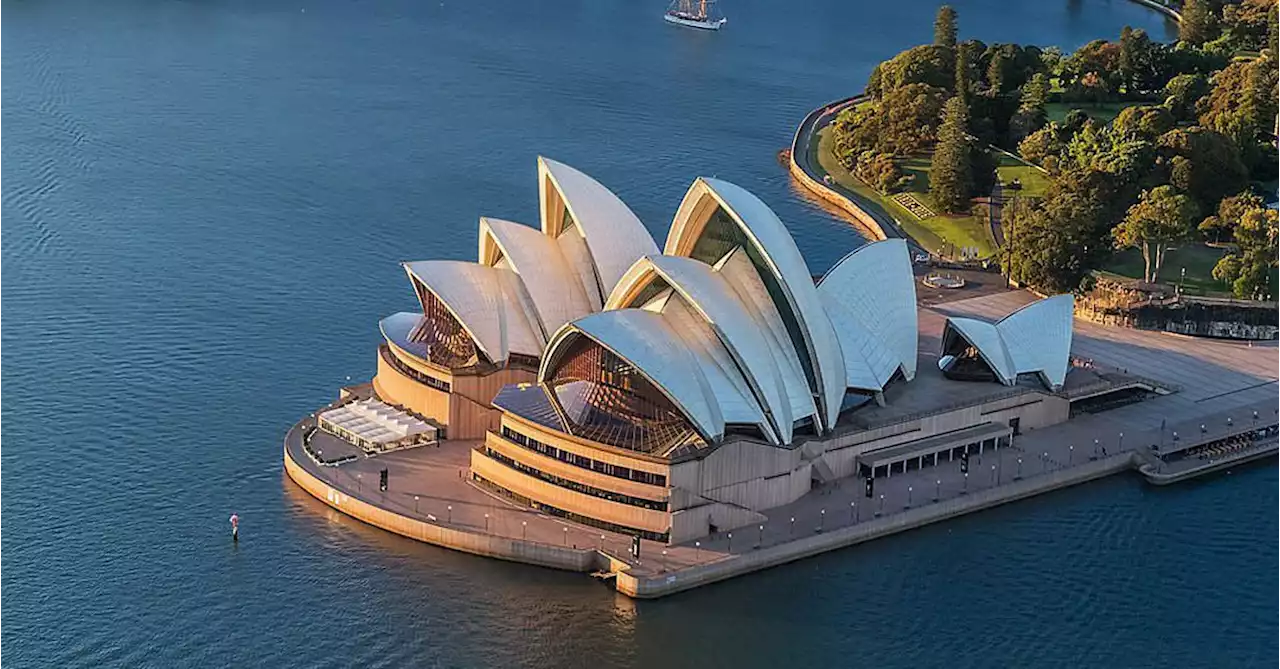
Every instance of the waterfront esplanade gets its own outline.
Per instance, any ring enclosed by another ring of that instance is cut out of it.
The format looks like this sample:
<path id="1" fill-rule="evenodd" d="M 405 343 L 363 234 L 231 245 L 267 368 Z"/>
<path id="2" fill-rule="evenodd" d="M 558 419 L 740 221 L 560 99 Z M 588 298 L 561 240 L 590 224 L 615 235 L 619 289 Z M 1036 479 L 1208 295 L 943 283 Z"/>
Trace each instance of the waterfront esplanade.
<path id="1" fill-rule="evenodd" d="M 678 208 L 662 253 L 632 211 L 600 183 L 566 165 L 538 159 L 541 229 L 496 219 L 481 218 L 478 262 L 420 261 L 403 265 L 423 311 L 392 315 L 381 322 L 384 339 L 373 389 L 381 400 L 435 421 L 448 439 L 480 441 L 470 454 L 470 482 L 511 502 L 593 527 L 677 543 L 764 520 L 762 511 L 796 501 L 816 486 L 861 473 L 872 479 L 1009 443 L 1015 432 L 1060 422 L 1068 416 L 1069 401 L 1056 393 L 1068 368 L 1072 299 L 1066 295 L 1037 303 L 998 323 L 955 318 L 940 326 L 941 349 L 924 351 L 908 247 L 902 239 L 871 243 L 854 250 L 816 281 L 785 225 L 763 201 L 731 182 L 696 178 Z M 956 369 L 978 369 L 980 383 L 960 382 Z M 876 416 L 899 409 L 913 417 L 882 422 Z M 921 355 L 938 358 L 938 364 L 917 365 Z"/>

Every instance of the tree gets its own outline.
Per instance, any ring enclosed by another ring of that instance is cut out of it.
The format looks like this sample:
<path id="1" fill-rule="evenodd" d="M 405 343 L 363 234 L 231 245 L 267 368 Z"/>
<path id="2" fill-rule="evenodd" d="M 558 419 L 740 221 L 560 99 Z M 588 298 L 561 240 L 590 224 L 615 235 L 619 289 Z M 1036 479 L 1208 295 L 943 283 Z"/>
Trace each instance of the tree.
<path id="1" fill-rule="evenodd" d="M 1001 95 L 1004 91 L 1004 85 L 1006 65 L 1006 58 L 1002 52 L 996 51 L 992 56 L 987 69 L 986 78 L 989 92 L 993 95 Z"/>
<path id="2" fill-rule="evenodd" d="M 1235 296 L 1242 299 L 1269 299 L 1275 297 L 1276 289 L 1272 281 L 1277 265 L 1277 254 L 1280 249 L 1277 245 L 1278 211 L 1259 207 L 1246 210 L 1235 232 L 1236 246 L 1215 265 L 1212 275 L 1218 280 L 1230 283 Z"/>
<path id="3" fill-rule="evenodd" d="M 1174 125 L 1173 116 L 1167 108 L 1162 106 L 1154 106 L 1138 105 L 1123 109 L 1112 122 L 1113 129 L 1127 136 L 1149 140 L 1154 140 L 1172 129 Z"/>
<path id="4" fill-rule="evenodd" d="M 1055 122 L 1051 123 L 1032 133 L 1020 142 L 1018 146 L 1018 152 L 1024 158 L 1036 164 L 1047 167 L 1046 163 L 1049 158 L 1056 158 L 1062 151 L 1065 145 L 1061 138 L 1063 128 Z"/>
<path id="5" fill-rule="evenodd" d="M 1268 168 L 1274 176 L 1274 161 L 1268 166 L 1259 140 L 1275 126 L 1277 110 L 1277 69 L 1274 61 L 1268 58 L 1258 58 L 1254 60 L 1233 62 L 1213 77 L 1211 93 L 1199 105 L 1202 109 L 1200 124 L 1231 138 L 1240 149 L 1242 159 L 1246 165 Z"/>
<path id="6" fill-rule="evenodd" d="M 955 76 L 953 91 L 957 95 L 964 99 L 968 97 L 971 85 L 970 72 L 971 67 L 970 58 L 970 50 L 963 48 L 959 48 L 956 53 Z"/>
<path id="7" fill-rule="evenodd" d="M 911 84 L 888 93 L 880 107 L 883 119 L 877 145 L 881 152 L 906 155 L 922 151 L 935 141 L 935 134 L 946 97 L 946 90 L 922 84 Z"/>
<path id="8" fill-rule="evenodd" d="M 948 5 L 942 5 L 936 15 L 934 26 L 934 45 L 948 49 L 954 49 L 957 43 L 957 11 Z"/>
<path id="9" fill-rule="evenodd" d="M 1075 291 L 1082 283 L 1090 270 L 1098 265 L 1108 246 L 1099 234 L 1099 211 L 1097 206 L 1087 198 L 1071 193 L 1064 193 L 1041 201 L 1015 196 L 1004 208 L 1002 222 L 1007 242 L 1000 250 L 1000 259 L 1003 271 L 1019 284 L 1032 286 L 1046 293 L 1061 293 Z"/>
<path id="10" fill-rule="evenodd" d="M 1272 60 L 1280 60 L 1280 3 L 1271 4 L 1271 12 L 1267 12 L 1267 51 L 1270 55 Z"/>
<path id="11" fill-rule="evenodd" d="M 1195 46 L 1199 46 L 1215 38 L 1218 34 L 1218 28 L 1217 23 L 1208 0 L 1186 0 L 1181 11 L 1181 20 L 1179 26 L 1179 40 Z"/>
<path id="12" fill-rule="evenodd" d="M 1050 88 L 1048 77 L 1043 73 L 1036 73 L 1023 87 L 1019 106 L 1010 123 L 1009 132 L 1011 143 L 1018 143 L 1043 126 L 1047 120 L 1046 105 Z"/>
<path id="13" fill-rule="evenodd" d="M 891 59 L 880 64 L 878 79 L 878 92 L 882 95 L 886 95 L 893 90 L 912 84 L 923 84 L 949 90 L 954 82 L 954 64 L 948 49 L 932 45 L 924 45 L 911 48 L 898 54 Z"/>
<path id="14" fill-rule="evenodd" d="M 906 174 L 894 160 L 892 155 L 873 151 L 867 151 L 859 156 L 853 171 L 862 180 L 883 193 L 894 193 L 904 189 L 910 184 L 912 176 Z"/>
<path id="15" fill-rule="evenodd" d="M 1212 215 L 1206 218 L 1199 224 L 1198 229 L 1205 234 L 1207 239 L 1215 243 L 1232 240 L 1235 232 L 1248 212 L 1265 208 L 1262 199 L 1257 195 L 1248 191 L 1229 197 L 1225 198 L 1219 203 L 1216 215 Z"/>
<path id="16" fill-rule="evenodd" d="M 938 140 L 933 153 L 929 187 L 935 203 L 947 213 L 956 213 L 967 209 L 972 182 L 969 141 L 967 131 L 967 109 L 962 99 L 954 97 L 947 101 L 943 114 L 942 124 L 938 132 Z"/>
<path id="17" fill-rule="evenodd" d="M 1164 104 L 1178 121 L 1186 121 L 1195 118 L 1195 109 L 1197 101 L 1209 92 L 1208 80 L 1202 75 L 1194 74 L 1180 74 L 1170 79 L 1164 88 Z"/>
<path id="18" fill-rule="evenodd" d="M 1112 230 L 1117 248 L 1137 248 L 1141 250 L 1144 261 L 1144 281 L 1152 284 L 1156 281 L 1169 247 L 1190 237 L 1192 233 L 1192 225 L 1199 215 L 1198 207 L 1189 196 L 1178 194 L 1172 186 L 1161 186 L 1143 192 L 1138 202 L 1130 207 L 1122 223 Z"/>
<path id="19" fill-rule="evenodd" d="M 1181 191 L 1192 196 L 1203 210 L 1212 211 L 1223 197 L 1239 192 L 1244 189 L 1248 181 L 1248 170 L 1241 160 L 1239 151 L 1231 139 L 1219 133 L 1199 127 L 1193 127 L 1188 129 L 1175 129 L 1160 136 L 1156 142 L 1160 163 L 1168 168 L 1168 181 Z"/>

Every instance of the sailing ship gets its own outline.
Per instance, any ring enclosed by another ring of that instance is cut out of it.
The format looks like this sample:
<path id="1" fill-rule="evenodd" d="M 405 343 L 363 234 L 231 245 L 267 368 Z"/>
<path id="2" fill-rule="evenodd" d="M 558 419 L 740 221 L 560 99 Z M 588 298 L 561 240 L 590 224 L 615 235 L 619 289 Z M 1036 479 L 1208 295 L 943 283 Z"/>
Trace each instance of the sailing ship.
<path id="1" fill-rule="evenodd" d="M 713 8 L 715 0 L 673 0 L 664 16 L 664 20 L 672 24 L 707 30 L 719 30 L 727 21 L 726 17 L 715 13 Z"/>

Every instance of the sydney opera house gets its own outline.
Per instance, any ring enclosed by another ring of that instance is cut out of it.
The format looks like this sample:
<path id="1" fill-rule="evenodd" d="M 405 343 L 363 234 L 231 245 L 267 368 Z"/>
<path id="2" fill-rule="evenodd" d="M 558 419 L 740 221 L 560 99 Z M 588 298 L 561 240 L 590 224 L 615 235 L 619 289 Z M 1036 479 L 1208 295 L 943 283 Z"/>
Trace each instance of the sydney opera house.
<path id="1" fill-rule="evenodd" d="M 1055 392 L 1065 381 L 1071 337 L 1072 299 L 1063 295 L 1035 302 L 997 322 L 948 318 L 925 351 L 908 247 L 899 239 L 859 247 L 816 280 L 782 221 L 756 195 L 725 181 L 699 177 L 684 194 L 661 252 L 637 216 L 606 187 L 571 167 L 541 157 L 537 163 L 540 227 L 491 218 L 480 218 L 477 262 L 430 260 L 403 264 L 422 311 L 385 317 L 373 391 L 379 401 L 429 423 L 447 440 L 473 440 L 469 474 L 474 484 L 518 504 L 600 528 L 676 543 L 759 521 L 762 510 L 793 502 L 816 486 L 845 476 L 882 477 L 1006 445 L 1016 432 L 1066 420 L 1069 403 Z M 950 394 L 983 387 L 984 399 L 956 404 Z M 878 420 L 877 415 L 897 411 L 897 420 Z"/>

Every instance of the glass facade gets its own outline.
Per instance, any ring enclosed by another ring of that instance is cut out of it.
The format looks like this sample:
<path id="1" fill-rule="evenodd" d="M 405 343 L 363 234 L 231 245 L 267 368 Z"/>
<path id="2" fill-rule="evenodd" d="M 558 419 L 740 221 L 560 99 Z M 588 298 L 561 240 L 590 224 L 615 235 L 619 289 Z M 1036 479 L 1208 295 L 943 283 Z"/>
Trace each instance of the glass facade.
<path id="1" fill-rule="evenodd" d="M 659 511 L 667 511 L 667 503 L 663 501 L 658 501 L 632 496 L 594 487 L 551 474 L 514 460 L 498 451 L 487 447 L 483 450 L 487 456 L 515 470 L 553 485 L 580 493 L 623 504 Z"/>
<path id="2" fill-rule="evenodd" d="M 567 423 L 568 430 L 573 436 L 630 450 L 651 453 L 662 453 L 681 445 L 705 443 L 682 413 L 648 379 L 629 363 L 585 336 L 577 336 L 547 384 Z"/>
<path id="3" fill-rule="evenodd" d="M 409 341 L 425 347 L 426 359 L 431 362 L 451 369 L 471 366 L 480 362 L 483 357 L 476 347 L 473 339 L 436 295 L 414 277 L 412 282 L 423 309 L 423 320 L 409 334 Z"/>
<path id="4" fill-rule="evenodd" d="M 689 256 L 709 265 L 714 265 L 736 248 L 741 247 L 756 270 L 772 301 L 776 305 L 785 328 L 799 357 L 811 389 L 816 392 L 818 385 L 802 327 L 787 298 L 786 293 L 779 279 L 770 268 L 757 244 L 748 238 L 739 224 L 722 207 L 718 206 L 707 221 Z"/>
<path id="5" fill-rule="evenodd" d="M 503 425 L 501 435 L 511 442 L 557 460 L 602 474 L 650 485 L 666 487 L 667 481 L 666 476 L 595 460 L 545 444 Z"/>
<path id="6" fill-rule="evenodd" d="M 385 362 L 401 374 L 419 383 L 446 393 L 451 392 L 451 384 L 446 381 L 430 376 L 406 364 L 395 356 L 387 345 L 379 346 L 379 351 Z"/>

